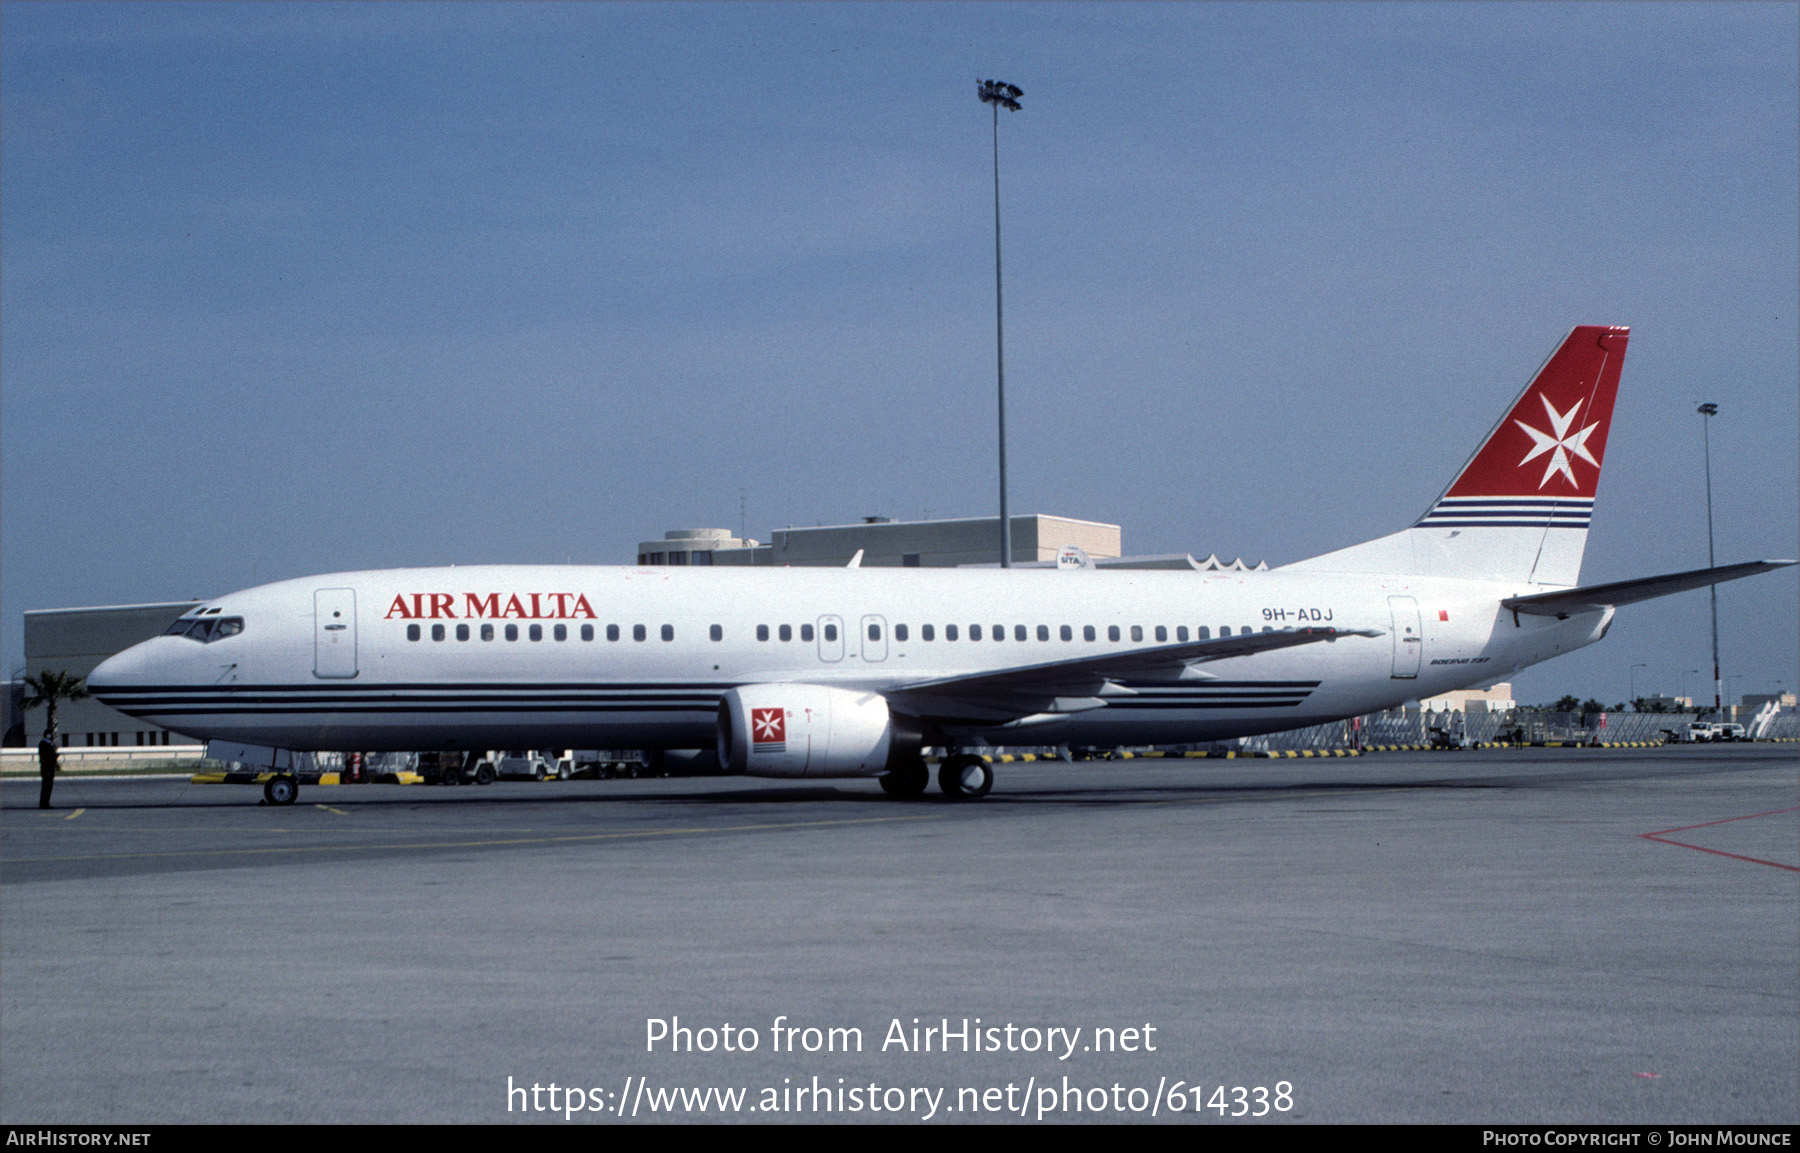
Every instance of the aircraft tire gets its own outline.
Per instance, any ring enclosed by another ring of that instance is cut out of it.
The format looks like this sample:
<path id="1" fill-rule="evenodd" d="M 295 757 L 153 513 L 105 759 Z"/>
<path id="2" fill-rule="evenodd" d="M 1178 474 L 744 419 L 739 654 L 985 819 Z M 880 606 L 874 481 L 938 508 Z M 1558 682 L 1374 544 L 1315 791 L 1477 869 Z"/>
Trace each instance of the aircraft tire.
<path id="1" fill-rule="evenodd" d="M 991 791 L 995 777 L 991 764 L 981 757 L 968 756 L 960 759 L 955 772 L 956 796 L 963 799 L 981 799 Z"/>
<path id="2" fill-rule="evenodd" d="M 286 775 L 276 775 L 264 783 L 264 796 L 267 803 L 274 806 L 286 806 L 294 804 L 297 798 L 298 786 L 293 777 Z"/>
<path id="3" fill-rule="evenodd" d="M 902 799 L 916 798 L 924 793 L 930 781 L 929 768 L 921 757 L 907 762 L 879 778 L 882 789 L 889 796 Z"/>
<path id="4" fill-rule="evenodd" d="M 495 779 L 495 771 L 492 765 L 484 762 L 476 767 L 475 774 L 475 783 L 482 786 L 491 785 Z"/>

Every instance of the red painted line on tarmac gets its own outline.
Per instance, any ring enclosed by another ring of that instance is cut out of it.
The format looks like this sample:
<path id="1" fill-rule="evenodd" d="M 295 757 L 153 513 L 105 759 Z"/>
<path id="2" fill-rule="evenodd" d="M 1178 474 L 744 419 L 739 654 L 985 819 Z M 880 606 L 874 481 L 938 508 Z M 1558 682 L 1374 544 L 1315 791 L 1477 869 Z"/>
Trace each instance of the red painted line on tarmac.
<path id="1" fill-rule="evenodd" d="M 1642 838 L 1739 860 L 1766 865 L 1790 871 L 1800 872 L 1800 867 L 1783 863 L 1732 853 L 1669 839 L 1666 834 L 1713 826 L 1766 816 L 1800 811 L 1800 805 L 1786 809 L 1770 811 L 1663 830 L 1651 833 L 1639 834 Z"/>

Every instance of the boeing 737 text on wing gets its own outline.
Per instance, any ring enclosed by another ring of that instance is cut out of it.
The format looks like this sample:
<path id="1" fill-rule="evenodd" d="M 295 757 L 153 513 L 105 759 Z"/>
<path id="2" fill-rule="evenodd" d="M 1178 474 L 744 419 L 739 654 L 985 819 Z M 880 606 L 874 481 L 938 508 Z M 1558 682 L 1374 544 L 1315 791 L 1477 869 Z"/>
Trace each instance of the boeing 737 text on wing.
<path id="1" fill-rule="evenodd" d="M 1578 578 L 1629 331 L 1622 327 L 1575 327 L 1419 521 L 1395 534 L 1268 571 L 1099 571 L 1080 563 L 1045 569 L 974 569 L 495 566 L 351 572 L 270 584 L 227 595 L 188 612 L 165 633 L 103 662 L 87 680 L 93 695 L 123 712 L 191 736 L 293 750 L 463 750 L 507 747 L 716 748 L 726 770 L 769 777 L 877 777 L 891 795 L 918 796 L 930 783 L 923 749 L 946 748 L 938 784 L 950 796 L 983 796 L 994 783 L 991 765 L 973 751 L 989 744 L 1166 744 L 1212 741 L 1330 722 L 1497 679 L 1603 638 L 1618 606 L 1793 564 L 1767 560 L 1583 588 Z"/>

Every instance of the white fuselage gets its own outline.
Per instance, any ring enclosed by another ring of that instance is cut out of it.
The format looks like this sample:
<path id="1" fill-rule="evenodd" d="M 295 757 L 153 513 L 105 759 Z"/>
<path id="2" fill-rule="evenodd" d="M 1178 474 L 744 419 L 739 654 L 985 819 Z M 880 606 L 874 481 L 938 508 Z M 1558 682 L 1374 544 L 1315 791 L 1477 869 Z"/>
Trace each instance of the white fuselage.
<path id="1" fill-rule="evenodd" d="M 183 636 L 156 637 L 104 663 L 92 678 L 99 696 L 122 710 L 186 735 L 303 750 L 416 750 L 506 747 L 701 748 L 713 746 L 722 693 L 741 686 L 800 682 L 888 694 L 923 682 L 1143 649 L 1242 630 L 1324 627 L 1381 632 L 1122 678 L 1102 707 L 1032 721 L 1026 726 L 959 724 L 946 740 L 1019 744 L 1168 744 L 1222 739 L 1325 723 L 1494 679 L 1600 639 L 1612 612 L 1589 612 L 1564 620 L 1506 612 L 1499 600 L 1541 590 L 1526 583 L 1304 571 L 1243 572 L 477 566 L 342 573 L 260 586 L 211 601 L 199 613 L 243 620 L 241 631 L 206 642 Z"/>

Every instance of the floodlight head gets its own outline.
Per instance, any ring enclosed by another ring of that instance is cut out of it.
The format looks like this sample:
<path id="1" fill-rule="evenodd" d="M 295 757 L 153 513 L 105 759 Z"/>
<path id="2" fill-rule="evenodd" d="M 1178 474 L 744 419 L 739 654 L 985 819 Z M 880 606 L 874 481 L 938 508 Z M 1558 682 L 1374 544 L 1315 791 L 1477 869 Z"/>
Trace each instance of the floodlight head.
<path id="1" fill-rule="evenodd" d="M 1698 405 L 1697 413 L 1708 416 L 1716 415 L 1718 411 L 1718 407 L 1716 403 L 1708 403 Z"/>
<path id="2" fill-rule="evenodd" d="M 1012 111 L 1019 111 L 1022 107 L 1015 98 L 1024 94 L 1017 87 L 1003 82 L 989 79 L 978 81 L 978 95 L 981 102 L 994 104 Z"/>

